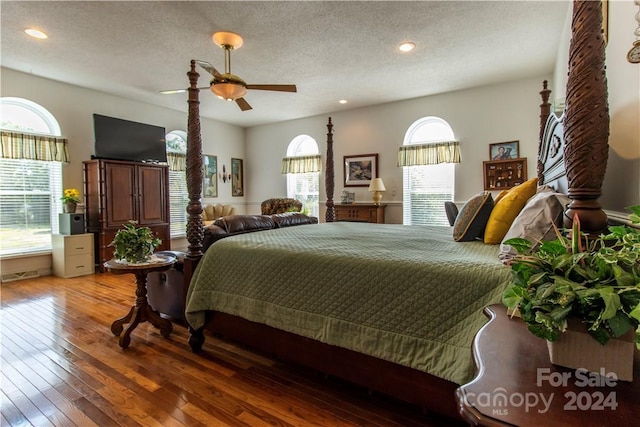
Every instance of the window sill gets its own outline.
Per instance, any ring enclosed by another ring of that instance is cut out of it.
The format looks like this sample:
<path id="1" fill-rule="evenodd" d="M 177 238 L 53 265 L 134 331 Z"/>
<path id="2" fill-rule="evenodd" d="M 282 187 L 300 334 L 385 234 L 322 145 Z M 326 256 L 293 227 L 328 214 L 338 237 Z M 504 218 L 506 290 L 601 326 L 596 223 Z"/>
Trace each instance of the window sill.
<path id="1" fill-rule="evenodd" d="M 52 254 L 52 250 L 44 250 L 40 251 L 26 252 L 21 253 L 4 255 L 0 255 L 0 260 L 4 260 L 17 259 L 34 257 L 51 255 Z"/>

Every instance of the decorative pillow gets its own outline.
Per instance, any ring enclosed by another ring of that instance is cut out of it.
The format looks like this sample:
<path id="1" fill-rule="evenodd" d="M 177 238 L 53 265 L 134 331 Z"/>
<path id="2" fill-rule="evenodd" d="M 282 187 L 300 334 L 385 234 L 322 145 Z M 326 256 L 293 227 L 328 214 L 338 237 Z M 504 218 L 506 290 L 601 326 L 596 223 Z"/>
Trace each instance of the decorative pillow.
<path id="1" fill-rule="evenodd" d="M 482 237 L 485 227 L 494 205 L 491 193 L 487 192 L 483 192 L 478 194 L 466 202 L 458 214 L 454 223 L 453 236 L 455 241 L 461 242 L 474 240 Z"/>
<path id="2" fill-rule="evenodd" d="M 444 204 L 445 210 L 450 226 L 453 226 L 455 223 L 455 221 L 459 212 L 457 205 L 454 202 L 450 201 L 445 201 Z"/>
<path id="3" fill-rule="evenodd" d="M 503 239 L 510 227 L 513 221 L 523 208 L 528 200 L 536 193 L 538 179 L 535 177 L 512 189 L 497 203 L 492 211 L 486 226 L 484 234 L 484 243 L 489 244 L 499 244 Z"/>
<path id="4" fill-rule="evenodd" d="M 508 194 L 509 190 L 502 190 L 496 197 L 494 200 L 494 205 L 496 205 L 502 198 Z"/>
<path id="5" fill-rule="evenodd" d="M 562 194 L 551 191 L 539 192 L 530 199 L 522 210 L 515 219 L 502 242 L 512 238 L 523 238 L 528 240 L 533 243 L 535 247 L 539 246 L 539 242 L 546 240 L 552 240 L 556 237 L 553 224 L 561 228 L 565 206 L 571 201 L 568 197 Z M 500 251 L 499 258 L 505 263 L 518 253 L 509 245 L 502 243 L 500 247 Z"/>

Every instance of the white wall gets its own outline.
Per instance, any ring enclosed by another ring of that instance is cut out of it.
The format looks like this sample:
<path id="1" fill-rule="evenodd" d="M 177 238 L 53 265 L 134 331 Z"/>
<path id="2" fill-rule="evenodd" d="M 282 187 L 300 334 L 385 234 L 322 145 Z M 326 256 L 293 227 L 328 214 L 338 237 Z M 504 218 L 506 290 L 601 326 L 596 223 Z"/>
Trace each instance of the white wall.
<path id="1" fill-rule="evenodd" d="M 379 153 L 379 173 L 387 189 L 383 199 L 387 204 L 387 222 L 402 223 L 402 169 L 396 166 L 398 148 L 402 145 L 406 131 L 413 122 L 424 116 L 433 115 L 441 117 L 451 125 L 461 145 L 462 162 L 456 166 L 455 200 L 463 201 L 483 190 L 482 161 L 489 160 L 489 143 L 520 140 L 520 156 L 528 158 L 528 176 L 533 177 L 536 172 L 536 157 L 538 142 L 540 92 L 544 78 L 550 80 L 550 75 L 541 77 L 505 83 L 398 102 L 332 113 L 324 115 L 250 128 L 246 131 L 246 145 L 247 159 L 251 173 L 248 179 L 248 208 L 255 211 L 261 200 L 271 197 L 286 195 L 286 179 L 280 172 L 280 162 L 290 141 L 299 134 L 308 134 L 317 140 L 324 160 L 326 153 L 327 117 L 331 116 L 334 127 L 335 190 L 334 201 L 339 199 L 343 186 L 342 160 L 344 155 Z M 348 187 L 349 191 L 356 191 L 356 202 L 371 201 L 371 195 L 366 188 Z M 326 194 L 323 172 L 321 178 L 321 221 L 324 217 L 323 203 Z"/>
<path id="2" fill-rule="evenodd" d="M 70 163 L 63 166 L 63 188 L 76 188 L 83 192 L 82 161 L 89 159 L 94 152 L 93 112 L 101 114 L 165 127 L 167 131 L 179 129 L 187 131 L 187 114 L 110 95 L 104 93 L 46 79 L 8 69 L 2 68 L 1 92 L 3 97 L 19 97 L 28 99 L 41 105 L 52 113 L 59 123 L 64 137 L 68 139 L 70 158 Z M 240 127 L 204 118 L 200 120 L 204 153 L 217 155 L 219 164 L 225 163 L 229 166 L 231 157 L 244 158 L 244 130 Z M 234 203 L 242 212 L 244 208 L 244 198 L 231 197 L 230 185 L 224 185 L 219 181 L 219 198 L 203 200 L 218 203 Z M 6 259 L 0 263 L 3 274 L 18 271 L 24 271 L 26 260 Z M 38 269 L 45 271 L 51 264 L 51 256 L 39 257 Z M 29 269 L 33 269 L 33 258 L 29 263 Z"/>

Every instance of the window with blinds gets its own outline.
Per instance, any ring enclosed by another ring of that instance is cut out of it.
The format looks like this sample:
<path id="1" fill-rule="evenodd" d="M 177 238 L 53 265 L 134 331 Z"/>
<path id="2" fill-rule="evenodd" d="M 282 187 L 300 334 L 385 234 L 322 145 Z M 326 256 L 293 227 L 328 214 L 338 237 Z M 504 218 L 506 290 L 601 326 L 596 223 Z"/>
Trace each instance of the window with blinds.
<path id="1" fill-rule="evenodd" d="M 66 140 L 54 137 L 60 136 L 60 127 L 54 117 L 43 107 L 31 101 L 19 98 L 3 97 L 0 101 L 2 120 L 1 129 L 11 132 L 3 132 L 0 165 L 0 256 L 18 255 L 51 250 L 51 234 L 58 234 L 58 214 L 62 212 L 62 203 L 60 199 L 63 193 L 61 161 L 66 161 Z M 57 148 L 62 149 L 61 153 L 56 153 Z"/>
<path id="2" fill-rule="evenodd" d="M 404 225 L 427 225 L 450 226 L 444 208 L 444 201 L 453 201 L 454 195 L 454 164 L 439 164 L 435 165 L 413 166 L 404 168 L 403 175 L 403 220 Z"/>
<path id="3" fill-rule="evenodd" d="M 185 131 L 175 130 L 170 132 L 166 135 L 167 153 L 167 159 L 169 163 L 169 192 L 170 214 L 170 236 L 174 238 L 186 236 L 187 213 L 186 210 L 189 200 L 186 182 L 186 167 L 184 157 L 186 153 L 187 136 Z"/>
<path id="4" fill-rule="evenodd" d="M 186 181 L 186 175 L 184 171 L 173 171 L 169 170 L 169 190 L 170 212 L 170 235 L 172 238 L 177 237 L 182 237 L 186 235 L 186 231 L 187 217 L 186 208 L 188 204 L 188 195 Z"/>
<path id="5" fill-rule="evenodd" d="M 314 165 L 318 162 L 310 161 L 305 162 L 300 162 L 315 171 L 312 172 L 304 172 L 304 168 L 296 168 L 300 171 L 296 173 L 287 173 L 287 197 L 294 198 L 301 201 L 303 205 L 303 209 L 310 216 L 319 216 L 319 173 L 318 168 Z M 307 135 L 299 135 L 291 141 L 287 149 L 287 158 L 319 155 L 319 149 L 315 139 Z"/>
<path id="6" fill-rule="evenodd" d="M 51 234 L 58 233 L 58 214 L 62 212 L 60 198 L 63 192 L 62 183 L 61 163 L 20 159 L 0 159 L 0 256 L 10 255 L 51 250 Z"/>
<path id="7" fill-rule="evenodd" d="M 287 197 L 291 197 L 301 201 L 303 205 L 303 210 L 307 210 L 308 215 L 319 217 L 319 173 L 313 173 L 288 174 L 288 186 Z"/>
<path id="8" fill-rule="evenodd" d="M 449 226 L 444 207 L 444 201 L 454 201 L 455 163 L 440 163 L 435 164 L 408 166 L 403 167 L 403 224 L 408 225 L 426 225 Z M 418 120 L 412 124 L 406 132 L 404 146 L 411 145 L 435 143 L 442 141 L 450 141 L 454 139 L 453 131 L 446 121 L 438 117 L 429 116 Z"/>

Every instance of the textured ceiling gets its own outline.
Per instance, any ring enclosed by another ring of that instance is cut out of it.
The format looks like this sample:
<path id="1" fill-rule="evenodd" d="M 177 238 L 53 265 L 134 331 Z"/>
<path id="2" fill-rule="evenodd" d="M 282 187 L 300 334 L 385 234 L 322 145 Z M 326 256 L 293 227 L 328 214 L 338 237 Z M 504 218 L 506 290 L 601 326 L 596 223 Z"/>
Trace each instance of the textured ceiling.
<path id="1" fill-rule="evenodd" d="M 385 2 L 375 1 L 233 2 L 211 1 L 182 2 L 156 1 L 67 2 L 1 1 L 1 60 L 4 67 L 148 103 L 187 112 L 186 94 L 162 95 L 159 90 L 188 87 L 187 73 L 191 59 L 207 60 L 223 73 L 225 53 L 211 41 L 211 34 L 222 30 L 236 32 L 244 38 L 244 46 L 232 52 L 232 72 L 252 84 L 297 84 L 298 94 L 250 90 L 245 98 L 254 109 L 243 113 L 235 104 L 220 100 L 207 91 L 201 91 L 201 112 L 203 116 L 245 127 L 429 95 L 481 85 L 551 73 L 568 8 L 567 1 L 437 1 Z M 43 41 L 30 38 L 22 30 L 34 26 L 48 33 L 49 39 Z M 398 53 L 396 45 L 405 40 L 415 41 L 417 48 L 409 54 Z M 200 87 L 208 84 L 209 76 L 200 68 Z M 351 102 L 343 106 L 336 102 L 345 97 Z"/>

